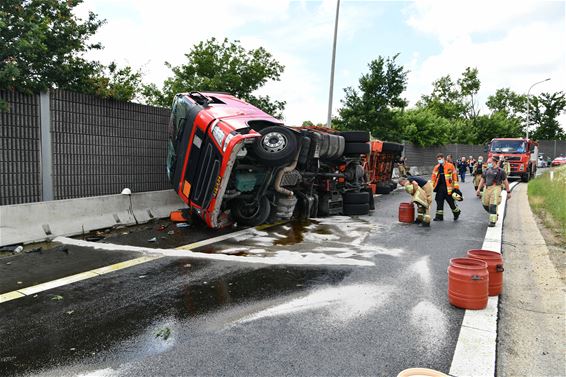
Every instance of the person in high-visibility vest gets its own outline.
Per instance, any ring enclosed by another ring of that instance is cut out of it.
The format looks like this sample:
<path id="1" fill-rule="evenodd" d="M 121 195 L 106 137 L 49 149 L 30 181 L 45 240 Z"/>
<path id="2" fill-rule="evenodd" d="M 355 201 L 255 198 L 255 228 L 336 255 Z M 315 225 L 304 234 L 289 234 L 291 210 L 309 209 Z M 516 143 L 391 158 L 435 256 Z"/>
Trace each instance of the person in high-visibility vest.
<path id="1" fill-rule="evenodd" d="M 511 194 L 507 175 L 503 169 L 498 166 L 492 158 L 487 159 L 487 168 L 483 173 L 476 194 L 478 196 L 482 195 L 482 203 L 483 207 L 489 214 L 489 226 L 494 227 L 498 219 L 497 208 L 501 201 L 501 196 L 502 186 L 504 186 L 507 193 L 507 198 L 511 199 Z M 485 189 L 482 194 L 481 191 L 485 185 Z"/>
<path id="2" fill-rule="evenodd" d="M 477 190 L 480 182 L 483 171 L 488 167 L 485 163 L 484 165 L 483 157 L 479 156 L 475 165 L 474 165 L 472 173 L 473 177 L 473 183 L 475 190 Z"/>
<path id="3" fill-rule="evenodd" d="M 457 170 L 453 164 L 444 160 L 444 155 L 441 153 L 437 154 L 437 164 L 433 170 L 431 180 L 434 190 L 436 194 L 435 199 L 437 207 L 434 221 L 444 221 L 444 201 L 448 202 L 453 214 L 455 221 L 459 218 L 461 211 L 456 205 L 452 195 L 453 192 L 457 193 L 461 198 L 463 195 L 459 189 L 458 176 Z"/>
<path id="4" fill-rule="evenodd" d="M 412 197 L 412 202 L 416 203 L 417 207 L 417 218 L 415 221 L 416 224 L 422 224 L 423 227 L 430 227 L 431 216 L 430 215 L 430 211 L 432 200 L 433 187 L 431 182 L 421 177 L 413 176 L 399 179 L 399 184 L 404 187 L 406 192 Z"/>

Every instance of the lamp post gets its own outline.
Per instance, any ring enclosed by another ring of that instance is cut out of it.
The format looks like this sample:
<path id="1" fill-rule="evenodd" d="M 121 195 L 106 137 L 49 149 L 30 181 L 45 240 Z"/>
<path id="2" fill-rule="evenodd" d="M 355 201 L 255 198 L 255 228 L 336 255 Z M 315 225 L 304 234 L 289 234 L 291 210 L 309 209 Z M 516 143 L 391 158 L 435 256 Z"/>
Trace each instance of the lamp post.
<path id="1" fill-rule="evenodd" d="M 332 103 L 333 99 L 333 91 L 334 79 L 335 63 L 336 51 L 337 35 L 339 14 L 340 0 L 337 0 L 336 12 L 335 21 L 334 35 L 332 55 L 331 70 L 330 78 L 329 101 L 328 107 L 327 126 L 329 128 L 331 128 Z"/>
<path id="2" fill-rule="evenodd" d="M 530 138 L 529 137 L 529 123 L 530 103 L 530 92 L 532 88 L 538 84 L 551 80 L 548 78 L 546 79 L 532 84 L 528 90 L 527 95 L 527 108 L 526 127 L 526 139 Z"/>

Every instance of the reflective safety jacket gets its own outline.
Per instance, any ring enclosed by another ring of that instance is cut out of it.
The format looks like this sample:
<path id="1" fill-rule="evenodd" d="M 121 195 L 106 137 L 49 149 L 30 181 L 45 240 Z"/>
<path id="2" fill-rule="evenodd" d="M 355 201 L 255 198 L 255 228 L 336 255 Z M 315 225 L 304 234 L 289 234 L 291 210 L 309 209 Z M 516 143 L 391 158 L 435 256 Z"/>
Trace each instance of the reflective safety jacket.
<path id="1" fill-rule="evenodd" d="M 446 184 L 448 195 L 451 195 L 453 189 L 459 189 L 458 174 L 456 169 L 453 164 L 448 162 L 444 162 L 443 167 L 444 177 Z M 439 176 L 439 172 L 438 172 L 440 164 L 437 164 L 434 168 L 432 173 L 431 182 L 435 190 L 439 180 L 443 178 Z"/>

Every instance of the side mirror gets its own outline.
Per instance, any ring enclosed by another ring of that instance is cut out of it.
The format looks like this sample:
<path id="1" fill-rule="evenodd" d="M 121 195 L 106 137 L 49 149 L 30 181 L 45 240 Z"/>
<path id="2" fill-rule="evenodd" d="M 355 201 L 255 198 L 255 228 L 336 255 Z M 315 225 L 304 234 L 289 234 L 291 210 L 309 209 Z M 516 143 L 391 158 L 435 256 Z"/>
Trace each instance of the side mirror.
<path id="1" fill-rule="evenodd" d="M 484 152 L 485 152 L 487 153 L 489 149 L 490 144 L 485 144 L 484 147 Z"/>

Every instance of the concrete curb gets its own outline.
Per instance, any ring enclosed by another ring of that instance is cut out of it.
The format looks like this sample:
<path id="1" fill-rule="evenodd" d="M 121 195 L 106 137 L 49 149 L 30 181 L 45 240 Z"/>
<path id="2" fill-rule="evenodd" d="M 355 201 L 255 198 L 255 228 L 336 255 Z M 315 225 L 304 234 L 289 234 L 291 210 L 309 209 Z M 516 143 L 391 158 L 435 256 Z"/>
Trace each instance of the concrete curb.
<path id="1" fill-rule="evenodd" d="M 496 365 L 496 352 L 498 305 L 498 296 L 489 298 L 487 309 L 481 310 L 466 310 L 460 331 L 449 374 L 457 377 L 472 376 L 494 376 Z M 507 193 L 503 191 L 501 206 L 502 210 L 495 227 L 488 227 L 482 249 L 501 253 L 503 226 L 506 209 Z M 511 190 L 519 183 L 514 181 L 511 185 Z"/>
<path id="2" fill-rule="evenodd" d="M 13 205 L 0 206 L 0 246 L 21 243 L 28 243 L 47 240 L 57 236 L 69 236 L 117 225 L 130 225 L 146 222 L 154 218 L 161 218 L 169 216 L 169 212 L 185 206 L 172 189 L 126 195 L 112 195 Z"/>

